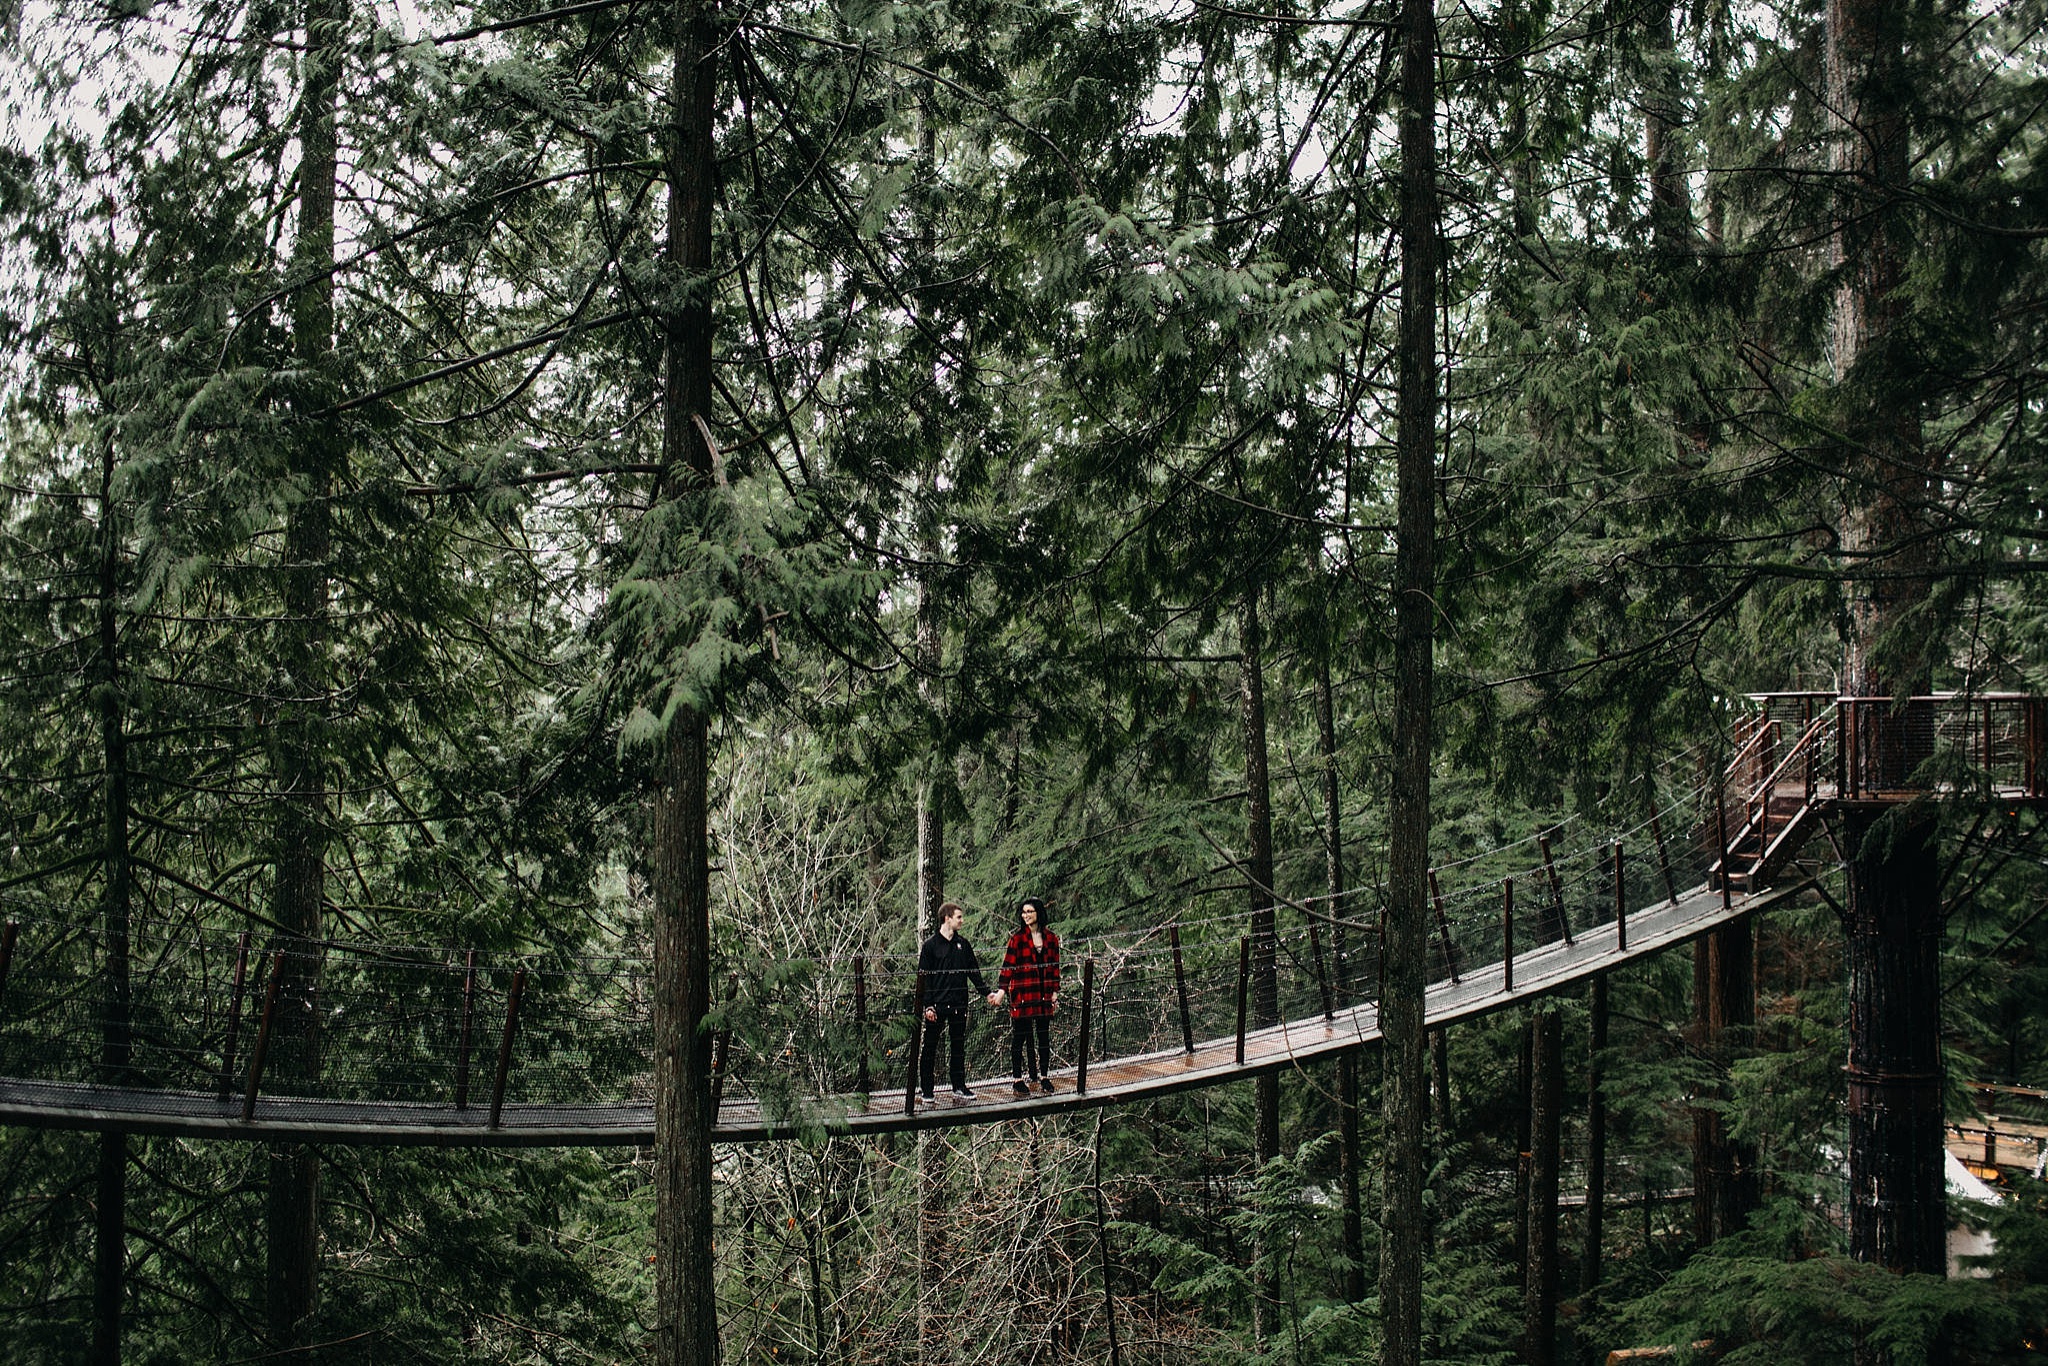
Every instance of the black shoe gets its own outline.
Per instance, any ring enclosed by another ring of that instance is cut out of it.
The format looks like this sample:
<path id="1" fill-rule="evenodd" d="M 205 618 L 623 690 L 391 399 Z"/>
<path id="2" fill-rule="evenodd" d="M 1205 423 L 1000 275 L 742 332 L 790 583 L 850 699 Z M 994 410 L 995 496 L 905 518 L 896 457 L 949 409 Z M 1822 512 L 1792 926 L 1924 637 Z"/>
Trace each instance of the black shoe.
<path id="1" fill-rule="evenodd" d="M 968 1098 L 974 1097 L 975 1093 L 969 1088 L 963 1085 L 951 1088 L 952 1094 L 957 1097 Z"/>
<path id="2" fill-rule="evenodd" d="M 1013 1090 L 1016 1095 L 1020 1096 L 1028 1096 L 1030 1093 L 1030 1087 L 1026 1082 L 1020 1079 L 1013 1082 Z"/>
<path id="3" fill-rule="evenodd" d="M 926 1104 L 935 1103 L 936 1098 L 935 1095 L 931 1090 L 921 1092 L 921 1100 Z"/>
<path id="4" fill-rule="evenodd" d="M 1050 1078 L 1046 1078 L 1040 1081 L 1041 1090 L 1045 1093 L 1050 1094 L 1055 1092 L 1055 1086 L 1053 1082 Z"/>

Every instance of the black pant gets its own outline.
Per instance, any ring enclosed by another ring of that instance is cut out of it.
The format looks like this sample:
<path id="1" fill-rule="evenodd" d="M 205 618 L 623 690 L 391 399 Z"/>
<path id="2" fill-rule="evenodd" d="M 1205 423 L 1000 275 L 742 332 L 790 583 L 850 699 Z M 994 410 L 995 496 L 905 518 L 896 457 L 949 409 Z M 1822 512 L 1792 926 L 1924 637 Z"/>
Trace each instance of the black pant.
<path id="1" fill-rule="evenodd" d="M 1033 1017 L 1013 1017 L 1011 1049 L 1013 1078 L 1024 1078 L 1028 1063 L 1030 1079 L 1037 1080 L 1050 1074 L 1050 1016 Z"/>
<path id="2" fill-rule="evenodd" d="M 928 1095 L 933 1093 L 939 1040 L 942 1030 L 950 1035 L 950 1070 L 951 1084 L 954 1089 L 966 1089 L 965 1042 L 967 1015 L 965 1009 L 954 1007 L 936 1007 L 936 1019 L 924 1021 L 921 1048 L 921 1090 Z"/>

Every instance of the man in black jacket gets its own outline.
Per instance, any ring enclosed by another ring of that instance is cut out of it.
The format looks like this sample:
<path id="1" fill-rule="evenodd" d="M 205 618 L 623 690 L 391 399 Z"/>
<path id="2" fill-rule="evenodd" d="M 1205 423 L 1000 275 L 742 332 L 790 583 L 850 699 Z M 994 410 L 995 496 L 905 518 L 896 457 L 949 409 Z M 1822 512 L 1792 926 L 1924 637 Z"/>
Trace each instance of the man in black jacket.
<path id="1" fill-rule="evenodd" d="M 965 917 L 960 904 L 948 902 L 941 906 L 938 931 L 922 945 L 918 964 L 924 987 L 923 1036 L 921 1044 L 921 1090 L 924 1101 L 934 1101 L 937 1047 L 942 1030 L 949 1035 L 951 1089 L 955 1096 L 970 1097 L 974 1094 L 967 1086 L 965 1059 L 965 1032 L 969 1007 L 969 983 L 992 1005 L 998 1002 L 999 994 L 988 989 L 972 946 L 959 931 Z"/>

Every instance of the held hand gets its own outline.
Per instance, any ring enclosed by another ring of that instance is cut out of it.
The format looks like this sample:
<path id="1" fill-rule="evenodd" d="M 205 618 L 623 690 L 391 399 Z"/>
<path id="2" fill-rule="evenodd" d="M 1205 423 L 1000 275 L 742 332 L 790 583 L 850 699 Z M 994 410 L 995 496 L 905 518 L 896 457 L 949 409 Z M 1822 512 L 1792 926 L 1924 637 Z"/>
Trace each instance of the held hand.
<path id="1" fill-rule="evenodd" d="M 991 1006 L 1000 1006 L 1003 1001 L 1004 993 L 999 989 L 988 993 L 986 1000 L 987 1004 Z"/>
<path id="2" fill-rule="evenodd" d="M 926 1007 L 923 1013 L 924 1019 L 928 1022 L 934 1022 L 938 1019 L 935 1007 Z"/>

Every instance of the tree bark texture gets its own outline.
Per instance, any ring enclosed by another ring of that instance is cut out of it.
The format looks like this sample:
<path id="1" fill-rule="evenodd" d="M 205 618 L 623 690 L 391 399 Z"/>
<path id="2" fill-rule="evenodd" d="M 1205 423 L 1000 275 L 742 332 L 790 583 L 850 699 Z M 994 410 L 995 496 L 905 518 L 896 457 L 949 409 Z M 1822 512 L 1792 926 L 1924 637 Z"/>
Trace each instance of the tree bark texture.
<path id="1" fill-rule="evenodd" d="M 125 1084 L 132 1054 L 130 935 L 133 875 L 130 840 L 131 801 L 118 611 L 122 541 L 113 496 L 115 449 L 111 436 L 103 444 L 99 496 L 100 528 L 98 627 L 100 660 L 99 707 L 104 768 L 102 849 L 105 955 L 102 967 L 104 994 L 101 1052 L 102 1076 L 107 1085 Z M 120 1361 L 125 1271 L 125 1195 L 128 1139 L 121 1133 L 100 1136 L 95 1203 L 94 1322 L 92 1360 L 110 1366 Z"/>
<path id="2" fill-rule="evenodd" d="M 1878 819 L 1858 812 L 1845 820 L 1848 852 L 1848 932 L 1850 1035 L 1848 1078 L 1851 1255 L 1899 1272 L 1944 1274 L 1947 1221 L 1943 1145 L 1940 970 L 1942 924 L 1933 820 L 1899 811 Z"/>
<path id="3" fill-rule="evenodd" d="M 1404 0 L 1401 12 L 1401 291 L 1398 364 L 1393 756 L 1389 819 L 1389 866 L 1385 984 L 1380 1009 L 1384 1043 L 1382 1100 L 1384 1160 L 1383 1235 L 1380 1281 L 1385 1366 L 1420 1366 L 1422 1355 L 1422 1288 L 1425 1248 L 1423 1143 L 1428 1101 L 1424 1002 L 1427 972 L 1435 586 L 1434 537 L 1437 370 L 1434 331 L 1439 250 L 1435 173 L 1435 13 L 1431 0 Z"/>
<path id="4" fill-rule="evenodd" d="M 296 235 L 290 269 L 296 285 L 289 302 L 294 356 L 303 377 L 294 398 L 295 421 L 286 459 L 295 498 L 286 517 L 282 646 L 283 698 L 278 702 L 274 768 L 278 791 L 272 916 L 284 954 L 268 1071 L 281 1081 L 312 1083 L 321 1072 L 318 994 L 330 807 L 326 761 L 331 683 L 326 666 L 332 533 L 330 502 L 345 450 L 335 420 L 325 412 L 336 392 L 334 271 L 337 158 L 336 117 L 347 10 L 343 0 L 305 0 Z M 317 1305 L 319 1252 L 318 1154 L 302 1144 L 276 1144 L 266 1154 L 266 1328 L 275 1346 L 292 1352 L 303 1346 Z"/>
<path id="5" fill-rule="evenodd" d="M 1896 630 L 1928 590 L 1922 572 L 1931 561 L 1925 511 L 1936 499 L 1918 412 L 1898 378 L 1914 366 L 1910 339 L 1900 334 L 1906 261 L 1911 249 L 1898 204 L 1908 198 L 1909 156 L 1902 50 L 1906 8 L 1883 0 L 1829 0 L 1826 15 L 1825 77 L 1832 126 L 1831 165 L 1838 201 L 1830 254 L 1840 273 L 1830 317 L 1831 361 L 1840 393 L 1845 499 L 1840 522 L 1841 553 L 1851 574 L 1845 586 L 1847 628 L 1842 690 L 1849 695 L 1888 696 L 1909 694 L 1927 677 L 1929 633 Z"/>
<path id="6" fill-rule="evenodd" d="M 1695 1039 L 1702 1058 L 1717 1071 L 1725 1071 L 1731 1046 L 1746 1037 L 1755 1020 L 1754 925 L 1747 919 L 1722 927 L 1694 943 Z M 1703 1107 L 1694 1110 L 1694 1182 L 1693 1219 L 1695 1244 L 1702 1247 L 1743 1229 L 1761 1199 L 1754 1145 L 1730 1138 L 1724 1114 L 1719 1108 Z M 1713 1096 L 1725 1100 L 1725 1093 L 1717 1086 Z"/>
<path id="7" fill-rule="evenodd" d="M 656 1271 L 656 1359 L 660 1366 L 715 1366 L 718 1356 L 718 1324 L 714 1294 L 712 1151 L 712 1041 L 705 1025 L 710 1003 L 708 786 L 710 739 L 708 715 L 686 705 L 669 720 L 653 814 Z M 662 500 L 701 500 L 712 479 L 712 457 L 698 423 L 709 425 L 712 412 L 712 216 L 716 172 L 713 142 L 716 83 L 715 7 L 704 0 L 678 0 L 671 10 L 673 128 L 667 150 L 669 191 L 666 254 L 672 302 L 663 316 L 664 379 L 662 472 L 655 495 Z"/>
<path id="8" fill-rule="evenodd" d="M 1523 1311 L 1523 1356 L 1530 1366 L 1553 1366 L 1556 1361 L 1556 1328 L 1559 1281 L 1558 1248 L 1559 1149 L 1563 1101 L 1560 1018 L 1555 1010 L 1543 1007 L 1531 1019 L 1530 1170 Z"/>
<path id="9" fill-rule="evenodd" d="M 1829 326 L 1845 494 L 1838 531 L 1846 569 L 1843 692 L 1852 695 L 1903 698 L 1925 688 L 1939 633 L 1915 627 L 1933 558 L 1926 512 L 1938 492 L 1910 385 L 1902 382 L 1918 364 L 1903 318 L 1906 263 L 1913 251 L 1902 206 L 1911 201 L 1904 45 L 1908 8 L 1878 0 L 1828 0 L 1825 18 L 1825 77 L 1836 201 L 1832 254 L 1839 273 Z M 1904 1271 L 1944 1272 L 1945 1206 L 1941 1133 L 1939 948 L 1942 925 L 1937 848 L 1932 822 L 1904 809 L 1883 817 L 1855 810 L 1843 817 L 1842 843 L 1850 858 L 1846 906 L 1850 998 L 1849 1105 L 1850 1252 L 1859 1259 Z"/>

